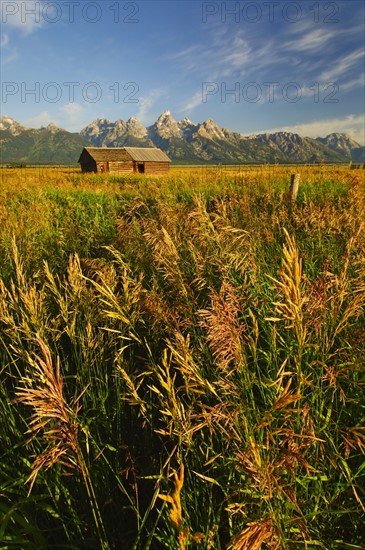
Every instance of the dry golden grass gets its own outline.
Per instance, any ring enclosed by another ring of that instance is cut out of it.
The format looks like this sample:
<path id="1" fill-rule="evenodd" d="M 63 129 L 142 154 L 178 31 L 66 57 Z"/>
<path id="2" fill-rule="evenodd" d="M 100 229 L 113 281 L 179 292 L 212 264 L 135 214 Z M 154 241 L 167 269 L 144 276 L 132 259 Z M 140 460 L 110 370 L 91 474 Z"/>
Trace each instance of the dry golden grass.
<path id="1" fill-rule="evenodd" d="M 16 402 L 23 403 L 32 408 L 34 412 L 30 420 L 28 433 L 32 433 L 32 438 L 42 433 L 47 450 L 37 457 L 32 467 L 32 472 L 27 481 L 30 482 L 29 494 L 40 470 L 49 468 L 58 463 L 68 467 L 79 468 L 79 453 L 78 436 L 80 427 L 77 418 L 80 407 L 81 394 L 70 407 L 66 402 L 63 392 L 63 379 L 60 373 L 60 361 L 58 356 L 53 366 L 50 350 L 39 337 L 37 341 L 42 357 L 37 355 L 28 357 L 29 370 L 28 376 L 24 376 L 20 381 L 22 385 L 17 388 L 16 395 Z"/>
<path id="2" fill-rule="evenodd" d="M 179 550 L 191 548 L 249 550 L 345 545 L 360 549 L 362 542 L 365 437 L 363 412 L 365 355 L 365 195 L 362 174 L 343 167 L 207 167 L 173 168 L 168 176 L 123 179 L 106 175 L 84 176 L 70 170 L 2 170 L 0 208 L 5 224 L 0 230 L 2 280 L 0 286 L 1 397 L 0 461 L 0 545 L 35 549 L 44 531 L 47 542 L 72 547 L 83 541 L 93 547 Z M 285 196 L 293 171 L 302 173 L 297 205 L 288 208 Z M 25 525 L 30 526 L 36 543 L 27 547 Z M 27 479 L 33 493 L 18 495 Z M 82 504 L 87 497 L 88 511 Z"/>

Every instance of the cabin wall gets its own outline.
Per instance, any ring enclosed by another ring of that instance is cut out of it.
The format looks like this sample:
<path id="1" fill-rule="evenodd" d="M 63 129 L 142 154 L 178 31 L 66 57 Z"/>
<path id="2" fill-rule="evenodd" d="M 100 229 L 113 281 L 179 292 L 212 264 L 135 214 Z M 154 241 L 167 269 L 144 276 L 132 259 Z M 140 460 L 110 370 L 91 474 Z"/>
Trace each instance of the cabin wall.
<path id="1" fill-rule="evenodd" d="M 83 159 L 80 161 L 82 173 L 92 172 L 96 172 L 97 170 L 96 162 L 91 158 L 87 158 L 89 159 Z"/>
<path id="2" fill-rule="evenodd" d="M 81 154 L 78 162 L 80 163 L 82 172 L 84 173 L 87 172 L 96 172 L 97 168 L 96 163 L 92 156 L 84 149 Z"/>
<path id="3" fill-rule="evenodd" d="M 108 166 L 109 164 L 109 173 L 113 173 L 117 174 L 124 173 L 132 173 L 133 171 L 133 162 L 131 161 L 109 161 Z"/>
<path id="4" fill-rule="evenodd" d="M 122 161 L 96 162 L 90 158 L 88 159 L 82 159 L 81 166 L 82 172 L 112 173 L 114 174 L 138 172 L 138 164 L 144 164 L 144 174 L 159 173 L 167 173 L 169 170 L 169 162 L 156 162 L 148 161 L 141 163 L 130 161 Z"/>
<path id="5" fill-rule="evenodd" d="M 170 163 L 166 162 L 145 161 L 144 164 L 145 169 L 144 173 L 146 174 L 151 173 L 167 173 L 169 170 L 169 164 Z"/>

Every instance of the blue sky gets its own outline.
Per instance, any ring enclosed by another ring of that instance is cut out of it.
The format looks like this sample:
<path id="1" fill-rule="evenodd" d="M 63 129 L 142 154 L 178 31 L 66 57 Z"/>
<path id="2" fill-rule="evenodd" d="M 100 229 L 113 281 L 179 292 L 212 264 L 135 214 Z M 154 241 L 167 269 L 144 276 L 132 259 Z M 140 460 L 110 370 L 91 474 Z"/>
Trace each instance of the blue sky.
<path id="1" fill-rule="evenodd" d="M 78 131 L 95 118 L 124 119 L 134 116 L 145 125 L 151 124 L 167 108 L 177 120 L 187 117 L 196 123 L 212 117 L 220 126 L 245 134 L 283 130 L 294 131 L 310 137 L 324 136 L 334 131 L 345 132 L 364 145 L 364 63 L 365 9 L 363 0 L 308 0 L 288 1 L 272 0 L 211 2 L 192 0 L 174 1 L 58 0 L 1 0 L 2 88 L 2 115 L 7 114 L 28 127 L 39 127 L 52 122 L 70 131 Z"/>

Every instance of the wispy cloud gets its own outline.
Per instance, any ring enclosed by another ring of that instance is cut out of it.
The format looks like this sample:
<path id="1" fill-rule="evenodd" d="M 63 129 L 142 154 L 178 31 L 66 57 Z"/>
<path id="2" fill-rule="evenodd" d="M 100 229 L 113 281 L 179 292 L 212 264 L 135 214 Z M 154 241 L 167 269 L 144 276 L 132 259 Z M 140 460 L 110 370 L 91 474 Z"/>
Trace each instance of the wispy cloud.
<path id="1" fill-rule="evenodd" d="M 188 74 L 192 72 L 201 75 L 203 79 L 215 79 L 229 76 L 233 74 L 242 75 L 250 64 L 253 58 L 251 48 L 242 31 L 236 32 L 235 36 L 230 35 L 226 32 L 218 32 L 212 37 L 204 42 L 194 44 L 189 47 L 177 52 L 167 55 L 166 59 L 171 62 L 175 62 L 179 64 L 184 73 Z"/>
<path id="2" fill-rule="evenodd" d="M 148 94 L 139 98 L 139 106 L 135 116 L 136 116 L 137 120 L 143 124 L 150 122 L 151 118 L 155 112 L 153 108 L 158 101 L 166 95 L 166 91 L 161 88 L 159 89 L 154 89 L 149 91 Z"/>
<path id="3" fill-rule="evenodd" d="M 358 88 L 362 90 L 363 90 L 364 86 L 365 78 L 365 73 L 363 72 L 364 73 L 360 73 L 358 77 L 341 83 L 340 87 L 340 91 L 349 91 Z"/>
<path id="4" fill-rule="evenodd" d="M 309 85 L 316 80 L 327 81 L 334 81 L 343 73 L 353 68 L 363 55 L 363 50 L 353 49 L 350 30 L 343 25 L 323 25 L 313 28 L 313 21 L 306 20 L 296 25 L 278 24 L 269 28 L 263 26 L 239 28 L 227 25 L 202 36 L 200 41 L 168 56 L 170 61 L 175 61 L 185 73 L 201 74 L 202 80 L 207 80 L 207 74 L 213 79 L 240 79 L 247 78 L 262 82 L 275 74 L 276 80 L 287 81 L 299 79 L 303 82 L 307 81 Z"/>
<path id="5" fill-rule="evenodd" d="M 202 90 L 201 90 L 197 92 L 189 99 L 188 99 L 182 108 L 182 112 L 185 114 L 190 114 L 194 109 L 202 104 Z"/>
<path id="6" fill-rule="evenodd" d="M 287 50 L 305 53 L 318 52 L 321 48 L 325 48 L 332 41 L 338 38 L 338 30 L 324 30 L 321 28 L 308 31 L 304 28 L 301 33 L 298 30 L 294 39 L 287 41 L 282 44 L 282 49 Z"/>
<path id="7" fill-rule="evenodd" d="M 324 81 L 332 81 L 340 78 L 343 80 L 344 77 L 349 70 L 354 68 L 355 64 L 362 68 L 363 68 L 364 64 L 364 49 L 358 49 L 342 57 L 335 62 L 331 68 L 324 71 L 319 77 Z"/>
<path id="8" fill-rule="evenodd" d="M 263 91 L 259 103 L 266 103 L 271 100 L 267 84 L 277 84 L 279 92 L 292 82 L 298 85 L 300 97 L 310 99 L 318 88 L 322 94 L 334 92 L 336 99 L 341 91 L 342 97 L 347 92 L 363 85 L 359 76 L 361 71 L 360 64 L 363 58 L 363 49 L 359 49 L 358 40 L 354 41 L 346 25 L 341 21 L 331 25 L 313 25 L 313 18 L 301 21 L 294 25 L 277 24 L 269 28 L 265 25 L 240 27 L 229 25 L 215 26 L 200 37 L 199 41 L 168 56 L 168 61 L 177 65 L 183 74 L 187 74 L 194 85 L 195 91 L 189 95 L 182 108 L 183 112 L 190 113 L 202 104 L 202 92 L 198 89 L 206 82 L 215 83 L 230 90 L 239 85 L 241 91 L 247 83 L 253 82 Z M 282 101 L 286 99 L 276 92 L 276 101 Z M 355 21 L 354 26 L 359 37 L 360 28 Z M 339 86 L 337 91 L 328 85 Z M 218 92 L 214 100 L 220 100 Z"/>

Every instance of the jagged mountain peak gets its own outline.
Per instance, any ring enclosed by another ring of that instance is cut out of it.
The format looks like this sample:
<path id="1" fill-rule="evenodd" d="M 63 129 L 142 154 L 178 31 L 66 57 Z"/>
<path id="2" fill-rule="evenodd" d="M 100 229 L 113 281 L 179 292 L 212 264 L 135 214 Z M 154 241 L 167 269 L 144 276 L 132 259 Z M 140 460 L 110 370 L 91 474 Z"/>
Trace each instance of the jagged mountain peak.
<path id="1" fill-rule="evenodd" d="M 181 125 L 194 125 L 196 124 L 192 122 L 188 117 L 184 117 L 179 123 Z"/>
<path id="2" fill-rule="evenodd" d="M 360 147 L 360 144 L 358 143 L 345 133 L 340 133 L 334 132 L 330 134 L 329 134 L 324 138 L 316 138 L 328 144 L 333 143 L 345 144 L 349 145 L 353 147 Z"/>
<path id="3" fill-rule="evenodd" d="M 213 119 L 211 118 L 209 118 L 207 119 L 202 123 L 208 126 L 217 126 L 217 125 Z"/>
<path id="4" fill-rule="evenodd" d="M 226 135 L 225 131 L 221 127 L 217 125 L 213 119 L 209 118 L 200 125 L 199 124 L 198 133 L 202 136 L 209 139 L 213 139 L 225 140 Z"/>
<path id="5" fill-rule="evenodd" d="M 5 125 L 11 125 L 16 124 L 16 125 L 20 124 L 11 117 L 7 115 L 3 115 L 0 120 L 0 124 Z"/>
<path id="6" fill-rule="evenodd" d="M 178 124 L 181 133 L 184 138 L 190 141 L 190 138 L 191 140 L 193 134 L 197 131 L 199 125 L 196 124 L 192 122 L 189 118 L 186 117 L 179 121 Z"/>
<path id="7" fill-rule="evenodd" d="M 8 130 L 13 135 L 17 135 L 23 131 L 27 129 L 11 117 L 7 115 L 5 115 L 1 117 L 0 122 L 0 130 Z"/>
<path id="8" fill-rule="evenodd" d="M 169 110 L 166 110 L 159 116 L 155 123 L 158 127 L 163 125 L 173 127 L 178 127 L 178 123 L 174 118 Z"/>
<path id="9" fill-rule="evenodd" d="M 345 133 L 333 132 L 329 134 L 325 137 L 328 138 L 332 137 L 335 138 L 348 138 L 347 134 Z"/>
<path id="10" fill-rule="evenodd" d="M 168 139 L 173 137 L 180 138 L 182 137 L 179 125 L 175 119 L 172 116 L 170 111 L 166 110 L 161 114 L 153 125 L 149 127 L 149 132 L 151 136 L 157 135 L 159 137 L 164 139 Z"/>
<path id="11" fill-rule="evenodd" d="M 89 126 L 94 125 L 99 126 L 110 125 L 111 123 L 111 121 L 109 119 L 105 118 L 97 118 L 88 125 Z"/>
<path id="12" fill-rule="evenodd" d="M 162 124 L 166 124 L 177 123 L 169 110 L 166 110 L 157 118 L 156 123 L 158 125 Z"/>
<path id="13" fill-rule="evenodd" d="M 170 110 L 166 110 L 162 112 L 159 118 L 163 118 L 170 117 L 172 118 L 172 115 Z"/>
<path id="14" fill-rule="evenodd" d="M 104 136 L 108 134 L 115 125 L 108 119 L 104 118 L 97 118 L 81 130 L 80 134 L 83 138 L 88 140 L 99 146 L 103 144 L 103 140 Z"/>
<path id="15" fill-rule="evenodd" d="M 128 132 L 135 137 L 141 138 L 145 138 L 147 135 L 147 131 L 146 127 L 139 122 L 135 117 L 131 117 L 127 120 L 126 125 L 126 131 Z"/>
<path id="16" fill-rule="evenodd" d="M 326 138 L 330 138 L 331 137 L 339 139 L 343 138 L 345 139 L 349 139 L 349 138 L 348 134 L 341 132 L 332 132 L 326 136 Z"/>
<path id="17" fill-rule="evenodd" d="M 299 136 L 298 134 L 294 132 L 284 131 L 278 131 L 280 132 L 271 133 L 267 134 L 270 136 L 274 136 L 288 138 L 293 138 L 293 136 Z"/>
<path id="18" fill-rule="evenodd" d="M 112 124 L 110 120 L 105 118 L 97 118 L 91 122 L 86 126 L 82 129 L 80 133 L 83 133 L 87 131 L 96 134 L 98 133 L 104 128 L 110 127 L 111 123 Z"/>
<path id="19" fill-rule="evenodd" d="M 131 126 L 139 126 L 144 127 L 138 120 L 136 117 L 131 117 L 127 120 L 127 124 Z"/>
<path id="20" fill-rule="evenodd" d="M 59 128 L 52 122 L 51 122 L 44 128 L 47 130 L 53 133 L 61 129 Z"/>
<path id="21" fill-rule="evenodd" d="M 353 160 L 363 162 L 365 158 L 365 148 L 360 146 L 361 145 L 351 138 L 351 137 L 344 133 L 333 132 L 324 138 L 318 137 L 316 140 L 340 154 L 346 156 L 349 160 Z"/>
<path id="22" fill-rule="evenodd" d="M 114 128 L 121 129 L 122 131 L 126 129 L 127 125 L 126 121 L 125 121 L 122 119 L 117 119 L 114 124 L 112 123 L 109 124 L 110 127 L 113 127 L 114 125 Z"/>
<path id="23" fill-rule="evenodd" d="M 106 119 L 96 119 L 94 122 L 87 126 L 80 132 L 83 137 L 93 142 L 96 146 L 103 147 L 118 147 L 130 145 L 131 146 L 152 146 L 147 136 L 147 129 L 134 117 L 130 117 L 127 121 L 120 119 L 116 120 L 114 123 Z"/>

